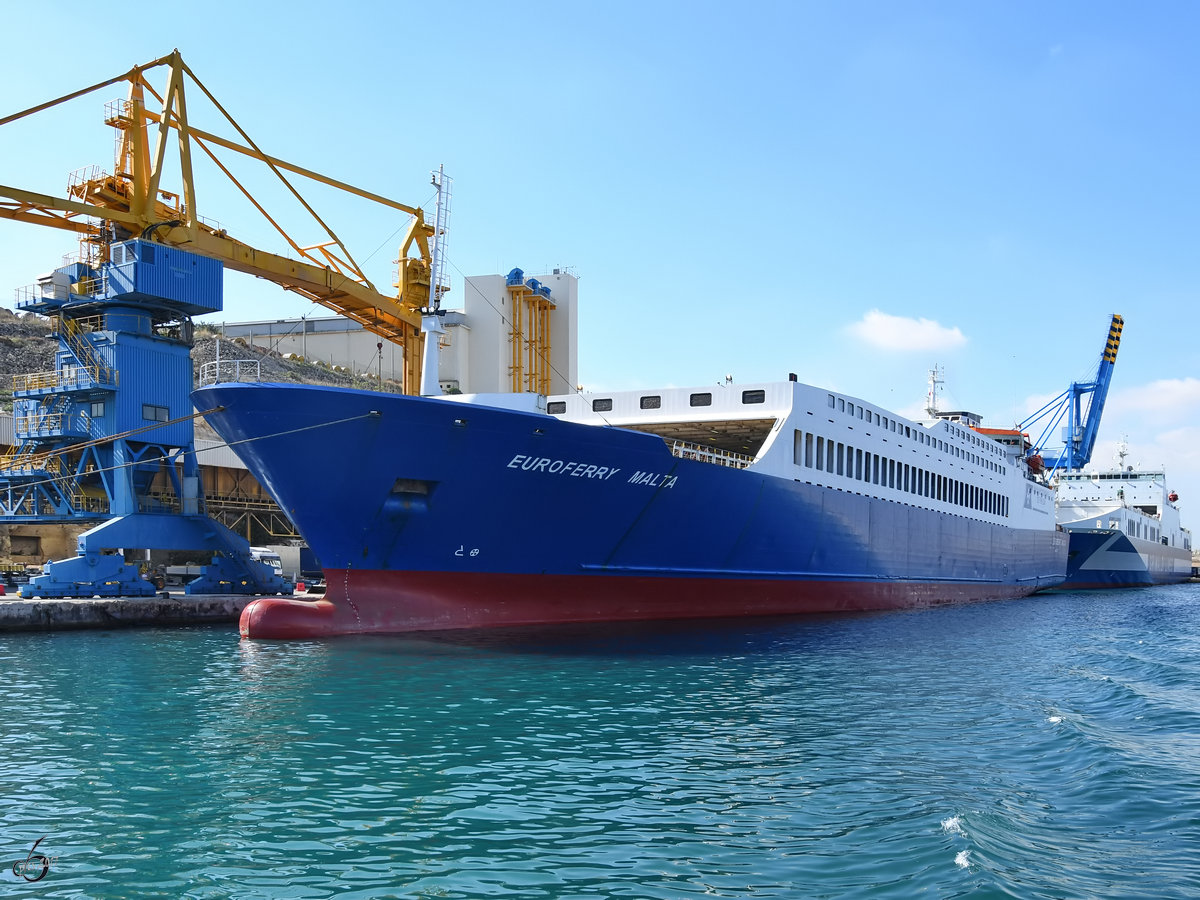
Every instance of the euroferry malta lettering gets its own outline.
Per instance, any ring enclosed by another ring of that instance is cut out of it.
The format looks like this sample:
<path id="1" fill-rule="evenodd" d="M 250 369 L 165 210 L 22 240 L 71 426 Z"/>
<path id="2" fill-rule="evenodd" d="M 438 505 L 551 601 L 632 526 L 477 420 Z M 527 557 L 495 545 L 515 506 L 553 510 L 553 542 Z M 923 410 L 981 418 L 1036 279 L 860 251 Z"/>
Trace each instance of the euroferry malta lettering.
<path id="1" fill-rule="evenodd" d="M 543 457 L 533 457 L 517 453 L 506 467 L 527 471 L 586 478 L 607 481 L 622 470 L 618 467 L 609 467 L 573 461 Z M 677 476 L 639 471 L 633 473 L 628 479 L 628 483 L 667 488 L 673 488 L 677 480 Z"/>

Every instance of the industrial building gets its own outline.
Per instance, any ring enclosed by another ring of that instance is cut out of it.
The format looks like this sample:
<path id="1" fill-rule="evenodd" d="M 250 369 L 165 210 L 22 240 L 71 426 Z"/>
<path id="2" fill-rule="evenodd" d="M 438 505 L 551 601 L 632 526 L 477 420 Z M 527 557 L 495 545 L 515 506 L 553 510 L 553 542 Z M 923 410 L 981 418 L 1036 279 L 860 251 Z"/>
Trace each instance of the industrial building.
<path id="1" fill-rule="evenodd" d="M 443 321 L 445 332 L 439 340 L 438 375 L 444 393 L 485 393 L 533 390 L 545 394 L 570 392 L 577 383 L 577 312 L 578 278 L 563 267 L 526 279 L 523 273 L 466 277 L 462 291 L 462 309 L 446 309 Z M 337 316 L 248 321 L 236 323 L 204 323 L 231 339 L 239 339 L 267 350 L 346 369 L 353 374 L 399 384 L 403 379 L 405 364 L 402 346 L 381 339 L 355 320 Z"/>

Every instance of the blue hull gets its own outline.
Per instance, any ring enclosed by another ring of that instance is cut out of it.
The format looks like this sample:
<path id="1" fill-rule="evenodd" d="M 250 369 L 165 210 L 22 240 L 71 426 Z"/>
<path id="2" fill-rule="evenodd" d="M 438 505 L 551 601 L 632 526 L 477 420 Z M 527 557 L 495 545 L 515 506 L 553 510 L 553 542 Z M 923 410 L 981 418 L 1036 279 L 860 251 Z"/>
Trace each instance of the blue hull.
<path id="1" fill-rule="evenodd" d="M 559 621 L 906 607 L 1022 596 L 1062 581 L 1066 563 L 1066 535 L 1048 530 L 1022 530 L 853 493 L 672 456 L 661 437 L 629 430 L 577 424 L 548 416 L 434 399 L 292 385 L 225 384 L 199 389 L 193 398 L 199 410 L 217 409 L 206 417 L 296 524 L 326 570 L 330 604 L 339 605 L 339 579 L 351 604 L 408 606 L 378 620 L 358 609 L 360 628 L 339 626 L 332 630 L 380 630 Z M 631 607 L 616 602 L 626 590 L 639 599 Z M 572 584 L 588 599 L 572 604 Z"/>
<path id="2" fill-rule="evenodd" d="M 1071 530 L 1066 579 L 1060 587 L 1064 589 L 1090 589 L 1136 587 L 1177 583 L 1188 580 L 1191 575 L 1191 552 L 1143 540 L 1133 540 L 1121 531 L 1109 529 Z"/>

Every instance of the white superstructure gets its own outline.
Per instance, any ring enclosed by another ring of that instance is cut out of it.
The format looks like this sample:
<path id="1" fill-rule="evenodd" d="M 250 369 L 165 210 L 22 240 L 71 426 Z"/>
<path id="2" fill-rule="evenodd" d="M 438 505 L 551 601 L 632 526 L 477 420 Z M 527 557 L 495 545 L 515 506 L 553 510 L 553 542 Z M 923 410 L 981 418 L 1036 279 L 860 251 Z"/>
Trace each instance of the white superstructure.
<path id="1" fill-rule="evenodd" d="M 759 473 L 1017 528 L 1054 529 L 1053 492 L 1025 462 L 1022 442 L 1004 443 L 974 430 L 979 418 L 968 413 L 939 413 L 935 419 L 919 423 L 850 396 L 791 381 L 776 383 L 563 395 L 547 397 L 547 412 L 572 421 L 647 431 L 662 436 L 676 456 L 753 469 Z"/>

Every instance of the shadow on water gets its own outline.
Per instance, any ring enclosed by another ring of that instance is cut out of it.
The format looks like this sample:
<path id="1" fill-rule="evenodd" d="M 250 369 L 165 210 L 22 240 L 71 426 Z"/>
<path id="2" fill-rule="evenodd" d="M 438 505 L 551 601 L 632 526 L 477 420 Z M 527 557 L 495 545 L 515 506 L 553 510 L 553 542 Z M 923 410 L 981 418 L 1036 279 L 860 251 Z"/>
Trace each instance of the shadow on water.
<path id="1" fill-rule="evenodd" d="M 414 654 L 463 651 L 508 654 L 610 658 L 641 656 L 669 657 L 742 655 L 787 651 L 798 652 L 823 646 L 836 634 L 872 619 L 896 614 L 884 612 L 859 612 L 842 614 L 741 618 L 714 618 L 536 625 L 423 632 L 410 634 L 357 636 L 351 639 L 386 654 L 398 652 Z"/>
<path id="2" fill-rule="evenodd" d="M 1091 641 L 1091 637 L 1130 621 L 1168 633 L 1198 618 L 1200 586 L 1187 585 L 1141 591 L 1050 593 L 1012 600 L 959 604 L 920 609 L 758 617 L 711 618 L 535 625 L 354 636 L 295 642 L 323 655 L 434 659 L 473 658 L 479 655 L 609 659 L 755 656 L 773 654 L 824 655 L 848 652 L 884 654 L 886 658 L 921 651 L 937 657 L 956 654 L 969 659 L 1000 644 L 1028 644 L 1036 634 L 1050 641 Z M 270 655 L 272 642 L 243 643 Z"/>

